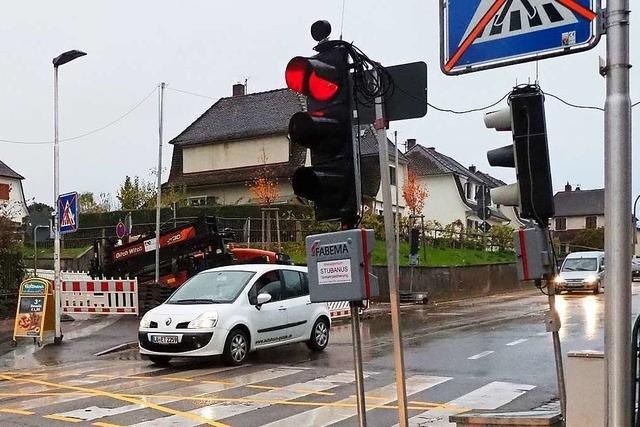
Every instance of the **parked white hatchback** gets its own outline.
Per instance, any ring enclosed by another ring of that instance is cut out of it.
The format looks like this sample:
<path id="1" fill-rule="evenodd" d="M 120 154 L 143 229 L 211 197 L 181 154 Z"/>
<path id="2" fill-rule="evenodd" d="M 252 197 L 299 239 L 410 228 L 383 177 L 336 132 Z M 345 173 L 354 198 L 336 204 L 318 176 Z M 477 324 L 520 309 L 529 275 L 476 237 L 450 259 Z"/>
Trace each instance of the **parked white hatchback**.
<path id="1" fill-rule="evenodd" d="M 312 351 L 323 351 L 329 342 L 330 316 L 326 304 L 310 302 L 306 267 L 266 264 L 248 264 L 220 267 L 204 271 L 191 278 L 175 291 L 166 302 L 146 313 L 140 322 L 139 333 L 139 352 L 157 364 L 167 364 L 172 357 L 187 357 L 221 355 L 226 363 L 236 365 L 243 363 L 251 350 L 304 341 Z"/>

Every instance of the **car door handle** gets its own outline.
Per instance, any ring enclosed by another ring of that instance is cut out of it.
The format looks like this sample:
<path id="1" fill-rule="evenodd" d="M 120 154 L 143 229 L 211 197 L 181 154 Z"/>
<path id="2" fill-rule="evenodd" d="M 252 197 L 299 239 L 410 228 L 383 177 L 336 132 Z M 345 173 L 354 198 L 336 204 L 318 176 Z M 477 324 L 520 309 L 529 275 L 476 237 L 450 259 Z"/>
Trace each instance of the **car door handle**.
<path id="1" fill-rule="evenodd" d="M 277 309 L 280 311 L 284 311 L 288 308 L 284 307 L 281 307 Z"/>

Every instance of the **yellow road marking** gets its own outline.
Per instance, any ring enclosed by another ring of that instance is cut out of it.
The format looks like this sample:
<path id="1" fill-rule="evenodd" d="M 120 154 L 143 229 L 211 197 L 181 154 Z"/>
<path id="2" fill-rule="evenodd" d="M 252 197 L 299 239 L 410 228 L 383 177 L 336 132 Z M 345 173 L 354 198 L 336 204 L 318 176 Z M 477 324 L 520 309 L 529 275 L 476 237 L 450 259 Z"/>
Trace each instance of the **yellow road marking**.
<path id="1" fill-rule="evenodd" d="M 66 385 L 51 383 L 40 380 L 32 379 L 17 379 L 10 376 L 0 374 L 0 377 L 8 380 L 20 382 L 26 382 L 36 384 L 52 386 L 63 389 L 66 389 L 83 392 L 97 396 L 109 397 L 118 400 L 140 405 L 163 412 L 194 420 L 204 424 L 212 425 L 218 427 L 230 427 L 225 424 L 199 416 L 195 414 L 181 411 L 155 404 L 142 400 L 124 395 L 96 389 Z"/>
<path id="2" fill-rule="evenodd" d="M 70 392 L 44 392 L 22 393 L 18 392 L 16 393 L 0 393 L 0 397 L 38 397 L 61 396 L 83 396 L 88 393 Z"/>
<path id="3" fill-rule="evenodd" d="M 87 377 L 104 378 L 118 378 L 117 376 L 101 374 L 88 374 Z"/>
<path id="4" fill-rule="evenodd" d="M 176 377 L 153 377 L 159 379 L 172 381 L 191 382 L 195 381 L 193 379 Z"/>
<path id="5" fill-rule="evenodd" d="M 96 422 L 92 424 L 93 426 L 102 427 L 123 427 L 123 426 L 115 424 L 108 423 L 102 422 Z"/>
<path id="6" fill-rule="evenodd" d="M 77 418 L 67 417 L 60 415 L 53 414 L 51 415 L 47 415 L 43 416 L 43 418 L 74 423 L 79 423 L 83 421 L 83 420 Z"/>
<path id="7" fill-rule="evenodd" d="M 8 413 L 22 415 L 32 415 L 35 413 L 34 412 L 22 410 L 7 408 L 0 408 L 0 412 L 4 413 Z"/>
<path id="8" fill-rule="evenodd" d="M 219 384 L 230 385 L 234 385 L 235 383 L 230 381 L 212 380 L 202 380 L 199 382 L 207 384 Z"/>
<path id="9" fill-rule="evenodd" d="M 294 389 L 286 387 L 279 387 L 259 385 L 247 385 L 244 387 L 250 388 L 268 390 L 272 391 L 275 390 L 280 390 L 285 389 L 289 391 L 301 393 L 312 394 L 326 396 L 334 396 L 336 393 L 318 391 L 303 389 Z"/>

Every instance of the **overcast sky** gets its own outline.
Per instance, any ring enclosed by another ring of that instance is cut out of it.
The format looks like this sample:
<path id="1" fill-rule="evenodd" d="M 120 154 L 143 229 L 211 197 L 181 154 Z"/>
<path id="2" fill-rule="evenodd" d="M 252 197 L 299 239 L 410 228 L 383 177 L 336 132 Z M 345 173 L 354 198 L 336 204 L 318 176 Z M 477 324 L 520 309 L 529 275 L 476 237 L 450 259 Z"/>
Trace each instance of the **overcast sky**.
<path id="1" fill-rule="evenodd" d="M 48 141 L 53 139 L 53 77 L 52 58 L 69 49 L 85 50 L 88 55 L 60 68 L 60 136 L 64 139 L 82 134 L 116 120 L 154 90 L 160 81 L 168 82 L 168 88 L 194 92 L 217 98 L 231 95 L 231 85 L 247 78 L 249 93 L 284 87 L 284 69 L 291 56 L 313 54 L 309 27 L 316 19 L 327 19 L 334 25 L 333 37 L 339 36 L 342 0 L 309 1 L 133 1 L 111 0 L 106 2 L 61 0 L 6 3 L 0 21 L 0 70 L 0 139 L 27 141 Z M 439 26 L 437 0 L 346 0 L 344 19 L 344 39 L 352 41 L 374 59 L 388 65 L 423 60 L 429 65 L 429 102 L 442 108 L 465 109 L 487 105 L 498 99 L 515 84 L 536 80 L 535 62 L 455 77 L 444 76 L 439 69 Z M 115 192 L 126 175 L 152 179 L 149 172 L 157 163 L 158 125 L 158 97 L 154 92 L 137 110 L 108 128 L 85 138 L 61 143 L 61 191 Z M 560 190 L 567 181 L 586 189 L 603 187 L 603 116 L 602 112 L 572 109 L 547 98 L 546 109 L 554 187 Z M 483 113 L 456 115 L 430 110 L 425 118 L 392 123 L 389 136 L 397 129 L 399 139 L 416 138 L 421 145 L 432 146 L 467 166 L 472 164 L 508 182 L 515 181 L 513 170 L 488 167 L 486 151 L 509 143 L 509 135 L 484 128 Z M 605 56 L 604 38 L 593 51 L 539 62 L 539 79 L 542 89 L 578 104 L 604 106 L 605 81 L 598 73 L 598 56 Z M 0 159 L 25 177 L 24 186 L 26 197 L 51 204 L 53 197 L 53 145 L 23 145 L 0 143 Z M 215 101 L 167 89 L 165 108 L 165 165 L 169 166 L 172 150 L 166 142 L 178 134 Z M 631 96 L 634 101 L 640 100 L 635 78 L 640 75 L 640 67 L 631 68 Z M 640 106 L 634 109 L 634 138 L 640 137 Z M 640 41 L 640 28 L 632 15 L 631 41 Z M 640 174 L 636 166 L 633 177 L 635 197 L 640 191 Z M 631 63 L 638 65 L 638 46 L 632 44 Z M 633 163 L 637 165 L 639 156 L 636 142 Z"/>

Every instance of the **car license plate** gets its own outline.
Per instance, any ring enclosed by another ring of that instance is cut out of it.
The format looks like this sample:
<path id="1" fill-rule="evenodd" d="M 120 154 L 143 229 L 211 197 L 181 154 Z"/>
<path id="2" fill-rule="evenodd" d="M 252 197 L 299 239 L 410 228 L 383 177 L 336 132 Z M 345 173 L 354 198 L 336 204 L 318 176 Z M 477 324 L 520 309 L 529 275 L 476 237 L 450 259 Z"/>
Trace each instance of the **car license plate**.
<path id="1" fill-rule="evenodd" d="M 151 337 L 151 341 L 152 343 L 163 344 L 178 344 L 179 342 L 179 336 L 177 335 L 152 335 Z"/>

